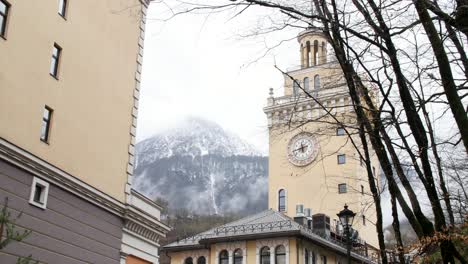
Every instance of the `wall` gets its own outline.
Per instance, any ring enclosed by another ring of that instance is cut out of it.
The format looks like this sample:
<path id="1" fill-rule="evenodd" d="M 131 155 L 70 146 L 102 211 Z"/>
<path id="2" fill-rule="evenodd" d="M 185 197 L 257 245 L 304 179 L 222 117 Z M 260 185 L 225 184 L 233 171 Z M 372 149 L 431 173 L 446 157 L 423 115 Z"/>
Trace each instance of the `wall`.
<path id="1" fill-rule="evenodd" d="M 136 257 L 130 255 L 126 257 L 126 264 L 152 264 L 149 262 Z"/>
<path id="2" fill-rule="evenodd" d="M 2 207 L 7 196 L 9 203 L 10 212 L 14 216 L 23 211 L 21 218 L 17 220 L 18 227 L 32 230 L 32 234 L 20 243 L 13 243 L 0 252 L 0 263 L 15 263 L 16 256 L 26 256 L 30 254 L 36 259 L 46 263 L 57 263 L 78 264 L 87 263 L 116 264 L 120 263 L 120 253 L 122 230 L 123 223 L 118 217 L 71 194 L 53 185 L 50 186 L 46 210 L 28 204 L 33 176 L 0 160 L 0 203 Z"/>
<path id="3" fill-rule="evenodd" d="M 57 14 L 58 8 L 58 0 L 29 1 L 9 0 L 11 7 L 7 26 L 6 40 L 0 37 L 0 121 L 0 137 L 30 152 L 74 176 L 121 201 L 125 199 L 124 189 L 127 178 L 126 170 L 129 157 L 130 131 L 132 119 L 133 98 L 140 26 L 141 8 L 139 0 L 107 0 L 95 1 L 91 0 L 69 1 L 66 19 Z M 54 109 L 49 145 L 39 141 L 43 109 L 45 104 Z M 59 70 L 58 80 L 49 75 L 52 49 L 55 41 L 63 49 Z"/>

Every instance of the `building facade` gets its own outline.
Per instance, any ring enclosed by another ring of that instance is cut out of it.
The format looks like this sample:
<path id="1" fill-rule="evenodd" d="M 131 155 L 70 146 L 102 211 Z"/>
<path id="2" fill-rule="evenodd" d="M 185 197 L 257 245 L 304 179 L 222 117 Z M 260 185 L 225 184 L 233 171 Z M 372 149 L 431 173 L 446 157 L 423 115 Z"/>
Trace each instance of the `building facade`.
<path id="1" fill-rule="evenodd" d="M 14 263 L 18 257 L 31 255 L 35 259 L 47 263 L 158 263 L 159 238 L 170 229 L 160 221 L 160 207 L 132 189 L 134 154 L 146 13 L 149 2 L 145 0 L 103 1 L 79 0 L 56 0 L 34 1 L 0 0 L 0 200 L 3 205 L 6 199 L 13 215 L 24 212 L 17 222 L 20 228 L 32 230 L 32 234 L 20 243 L 13 243 L 0 252 L 0 263 Z"/>
<path id="2" fill-rule="evenodd" d="M 194 236 L 177 241 L 163 247 L 164 252 L 170 257 L 171 264 L 295 264 L 342 264 L 347 263 L 347 253 L 342 239 L 337 237 L 328 237 L 321 235 L 319 231 L 325 231 L 318 227 L 310 228 L 275 210 L 270 209 L 259 213 L 207 231 Z M 377 263 L 375 258 L 363 247 L 353 249 L 351 256 L 352 263 Z"/>
<path id="3" fill-rule="evenodd" d="M 328 216 L 329 224 L 339 230 L 340 226 L 337 215 L 346 203 L 357 214 L 353 225 L 354 235 L 374 247 L 378 246 L 375 224 L 376 219 L 374 202 L 369 188 L 367 171 L 364 161 L 358 153 L 361 143 L 357 130 L 358 126 L 346 83 L 339 65 L 332 54 L 328 54 L 328 41 L 321 28 L 311 28 L 299 34 L 298 39 L 300 46 L 300 66 L 285 73 L 284 95 L 276 98 L 271 91 L 268 103 L 264 110 L 268 118 L 269 134 L 269 207 L 282 212 L 291 217 L 302 216 L 310 217 L 315 214 L 324 214 Z M 372 154 L 371 163 L 374 168 L 374 175 L 378 175 L 378 163 L 376 157 Z"/>

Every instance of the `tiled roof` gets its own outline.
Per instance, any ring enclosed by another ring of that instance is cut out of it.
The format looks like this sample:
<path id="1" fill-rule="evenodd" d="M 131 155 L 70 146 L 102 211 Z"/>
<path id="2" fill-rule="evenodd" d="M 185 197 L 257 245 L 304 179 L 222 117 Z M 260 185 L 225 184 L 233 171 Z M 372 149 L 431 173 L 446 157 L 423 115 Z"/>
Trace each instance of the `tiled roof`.
<path id="1" fill-rule="evenodd" d="M 279 212 L 271 209 L 243 218 L 209 230 L 198 234 L 169 244 L 163 247 L 163 250 L 171 251 L 172 250 L 184 250 L 184 249 L 201 247 L 208 242 L 212 242 L 237 239 L 241 240 L 247 237 L 275 237 L 283 235 L 295 235 L 304 237 L 312 241 L 312 242 L 339 252 L 346 254 L 346 250 L 343 244 L 329 238 L 325 238 L 315 233 L 310 229 L 297 223 L 291 218 Z M 365 263 L 375 263 L 360 254 L 353 253 L 353 257 Z"/>

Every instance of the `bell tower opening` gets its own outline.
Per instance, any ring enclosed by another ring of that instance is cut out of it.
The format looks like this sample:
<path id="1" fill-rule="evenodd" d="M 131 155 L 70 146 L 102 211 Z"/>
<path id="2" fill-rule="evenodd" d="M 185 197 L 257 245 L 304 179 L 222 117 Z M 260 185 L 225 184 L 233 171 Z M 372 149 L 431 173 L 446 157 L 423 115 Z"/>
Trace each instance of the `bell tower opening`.
<path id="1" fill-rule="evenodd" d="M 316 27 L 312 27 L 299 34 L 298 39 L 300 46 L 301 64 L 301 68 L 307 68 L 317 66 L 328 62 L 327 57 L 327 45 L 328 41 L 325 35 L 321 29 Z"/>

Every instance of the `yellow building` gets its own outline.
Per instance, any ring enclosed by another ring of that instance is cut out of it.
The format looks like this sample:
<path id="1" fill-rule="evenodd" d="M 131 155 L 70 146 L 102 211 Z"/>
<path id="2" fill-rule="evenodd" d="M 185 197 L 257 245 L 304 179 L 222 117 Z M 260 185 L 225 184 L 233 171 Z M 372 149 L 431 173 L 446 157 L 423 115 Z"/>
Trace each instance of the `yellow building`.
<path id="1" fill-rule="evenodd" d="M 19 226 L 32 230 L 32 234 L 21 243 L 13 244 L 0 253 L 0 263 L 14 263 L 17 257 L 30 255 L 44 263 L 142 263 L 158 263 L 158 240 L 169 228 L 160 222 L 160 207 L 132 189 L 135 142 L 146 13 L 149 0 L 99 0 L 44 0 L 38 1 L 0 0 L 0 203 L 7 197 L 12 214 L 23 211 Z"/>
<path id="2" fill-rule="evenodd" d="M 180 240 L 165 246 L 163 248 L 170 258 L 171 264 L 294 264 L 324 264 L 328 263 L 339 264 L 347 263 L 346 248 L 343 241 L 319 235 L 317 231 L 327 231 L 318 227 L 313 229 L 298 223 L 282 213 L 271 209 L 207 231 L 186 239 Z M 370 257 L 364 248 L 352 250 L 351 257 L 353 263 L 375 263 Z"/>
<path id="3" fill-rule="evenodd" d="M 377 248 L 378 243 L 375 225 L 376 219 L 374 202 L 369 187 L 366 167 L 357 150 L 362 145 L 356 129 L 358 125 L 345 81 L 340 66 L 327 51 L 328 40 L 319 28 L 312 28 L 299 34 L 298 39 L 300 46 L 301 63 L 299 67 L 285 73 L 284 96 L 274 98 L 272 92 L 264 110 L 268 117 L 269 133 L 269 207 L 282 212 L 291 217 L 304 215 L 309 216 L 319 213 L 329 215 L 332 228 L 339 224 L 336 214 L 342 209 L 345 203 L 357 214 L 353 227 L 360 239 Z M 374 167 L 374 175 L 378 175 L 378 163 L 374 154 L 370 160 Z"/>
<path id="4" fill-rule="evenodd" d="M 267 115 L 270 136 L 269 173 L 269 210 L 242 219 L 185 239 L 177 241 L 163 247 L 174 264 L 306 264 L 347 263 L 345 241 L 343 229 L 336 220 L 336 216 L 346 203 L 357 213 L 353 226 L 352 237 L 352 263 L 377 263 L 378 259 L 373 246 L 377 245 L 375 228 L 373 224 L 375 220 L 373 200 L 367 189 L 367 174 L 349 138 L 359 142 L 356 135 L 347 136 L 346 131 L 353 132 L 351 128 L 356 121 L 339 65 L 327 53 L 327 39 L 319 28 L 311 28 L 299 34 L 298 39 L 300 46 L 300 67 L 285 73 L 284 96 L 274 98 L 272 91 L 264 110 Z"/>

